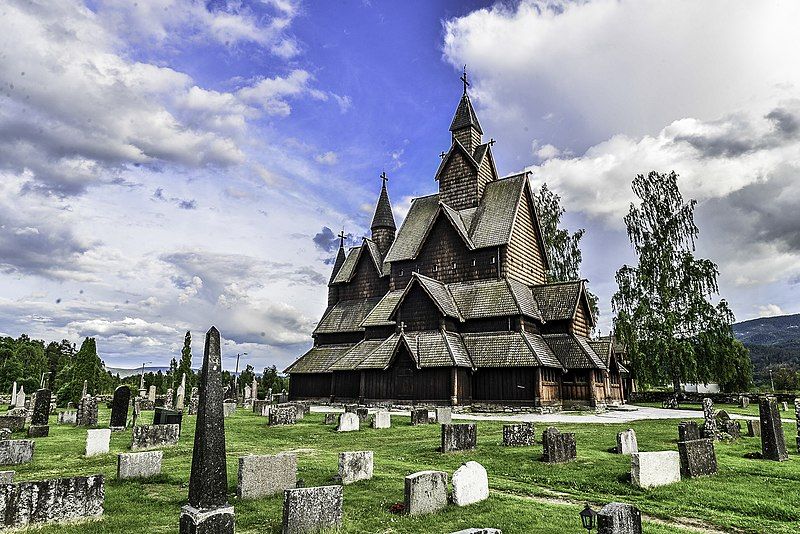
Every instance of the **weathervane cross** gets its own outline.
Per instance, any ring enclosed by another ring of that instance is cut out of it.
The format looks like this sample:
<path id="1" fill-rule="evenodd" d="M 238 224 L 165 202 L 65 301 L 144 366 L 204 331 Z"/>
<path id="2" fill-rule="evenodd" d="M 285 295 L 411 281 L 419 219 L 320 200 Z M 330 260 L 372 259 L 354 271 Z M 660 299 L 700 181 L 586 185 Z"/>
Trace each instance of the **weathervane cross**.
<path id="1" fill-rule="evenodd" d="M 345 236 L 344 227 L 338 236 L 340 239 L 340 246 L 343 247 Z"/>
<path id="2" fill-rule="evenodd" d="M 381 180 L 383 181 L 383 185 L 385 186 L 387 181 L 388 181 L 388 178 L 385 172 L 386 171 L 383 171 L 380 176 Z"/>
<path id="3" fill-rule="evenodd" d="M 467 87 L 471 84 L 469 84 L 467 76 L 466 65 L 464 65 L 462 78 L 461 76 L 460 79 L 463 83 L 463 89 L 465 95 L 467 92 Z"/>

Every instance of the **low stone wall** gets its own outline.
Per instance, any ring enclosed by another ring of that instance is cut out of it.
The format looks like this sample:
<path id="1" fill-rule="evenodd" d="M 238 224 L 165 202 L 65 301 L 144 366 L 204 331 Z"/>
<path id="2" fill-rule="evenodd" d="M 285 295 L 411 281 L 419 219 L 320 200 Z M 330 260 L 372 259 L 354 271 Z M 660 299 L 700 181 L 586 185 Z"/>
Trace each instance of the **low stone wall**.
<path id="1" fill-rule="evenodd" d="M 680 402 L 692 404 L 700 404 L 703 398 L 710 398 L 716 404 L 738 404 L 740 396 L 745 396 L 749 398 L 751 403 L 757 403 L 759 394 L 751 393 L 705 393 L 685 392 L 680 394 Z M 630 404 L 643 403 L 660 403 L 674 396 L 674 392 L 658 391 L 649 391 L 647 392 L 638 392 L 630 394 Z M 777 393 L 773 394 L 768 394 L 775 397 L 780 402 L 793 403 L 796 395 L 792 394 Z"/>

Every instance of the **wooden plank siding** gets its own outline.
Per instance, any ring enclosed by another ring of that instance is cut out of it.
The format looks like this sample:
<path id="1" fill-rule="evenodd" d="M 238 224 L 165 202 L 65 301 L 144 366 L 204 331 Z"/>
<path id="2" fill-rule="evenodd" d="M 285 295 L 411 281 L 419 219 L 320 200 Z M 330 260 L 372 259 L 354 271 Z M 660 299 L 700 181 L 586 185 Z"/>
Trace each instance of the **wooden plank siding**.
<path id="1" fill-rule="evenodd" d="M 535 227 L 535 221 L 533 215 L 533 204 L 529 194 L 528 187 L 525 187 L 523 195 L 519 205 L 511 235 L 510 241 L 505 248 L 505 260 L 503 264 L 503 275 L 529 285 L 542 284 L 546 283 L 545 261 L 542 255 L 543 245 L 539 243 Z"/>
<path id="2" fill-rule="evenodd" d="M 582 296 L 579 301 L 576 311 L 574 319 L 572 322 L 572 329 L 574 333 L 586 337 L 590 337 L 591 331 L 591 327 L 590 323 L 591 313 L 586 302 L 586 299 Z"/>
<path id="3" fill-rule="evenodd" d="M 337 371 L 332 373 L 332 378 L 331 393 L 335 400 L 345 399 L 349 400 L 358 398 L 360 394 L 361 375 L 359 371 Z"/>
<path id="4" fill-rule="evenodd" d="M 331 373 L 315 373 L 311 374 L 293 374 L 289 383 L 289 399 L 318 398 L 328 397 L 331 390 Z"/>
<path id="5" fill-rule="evenodd" d="M 389 289 L 389 277 L 381 278 L 380 274 L 377 270 L 374 262 L 367 251 L 362 251 L 353 277 L 349 283 L 338 284 L 338 296 L 339 300 L 343 300 L 367 298 L 381 296 L 385 295 Z"/>
<path id="6" fill-rule="evenodd" d="M 439 179 L 439 188 L 440 200 L 455 210 L 460 210 L 478 206 L 478 171 L 469 163 L 460 150 L 455 149 L 450 157 Z"/>
<path id="7" fill-rule="evenodd" d="M 486 401 L 528 401 L 532 403 L 536 400 L 537 382 L 537 368 L 525 367 L 516 367 L 512 368 L 480 368 L 473 374 L 473 389 L 472 394 L 473 400 Z"/>
<path id="8" fill-rule="evenodd" d="M 438 330 L 443 316 L 442 314 L 428 295 L 417 283 L 410 290 L 397 310 L 396 319 L 397 324 L 405 323 L 405 328 L 410 331 L 429 330 Z"/>

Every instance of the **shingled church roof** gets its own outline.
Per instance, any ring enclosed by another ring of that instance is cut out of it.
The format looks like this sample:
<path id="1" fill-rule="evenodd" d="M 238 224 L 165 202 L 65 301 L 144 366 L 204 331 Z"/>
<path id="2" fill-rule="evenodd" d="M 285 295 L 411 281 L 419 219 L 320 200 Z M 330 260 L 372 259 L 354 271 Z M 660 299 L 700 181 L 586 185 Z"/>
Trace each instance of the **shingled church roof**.
<path id="1" fill-rule="evenodd" d="M 468 95 L 465 90 L 458 105 L 449 130 L 452 132 L 471 126 L 475 128 L 479 133 L 483 133 L 477 117 Z"/>
<path id="2" fill-rule="evenodd" d="M 396 229 L 393 213 L 389 199 L 385 181 L 384 180 L 381 190 L 374 215 L 371 225 L 372 229 L 383 227 L 394 229 Z"/>
<path id="3" fill-rule="evenodd" d="M 542 336 L 564 368 L 571 369 L 580 369 L 593 368 L 605 370 L 607 368 L 596 352 L 590 347 L 586 338 L 569 333 L 563 333 L 561 334 L 546 334 Z"/>

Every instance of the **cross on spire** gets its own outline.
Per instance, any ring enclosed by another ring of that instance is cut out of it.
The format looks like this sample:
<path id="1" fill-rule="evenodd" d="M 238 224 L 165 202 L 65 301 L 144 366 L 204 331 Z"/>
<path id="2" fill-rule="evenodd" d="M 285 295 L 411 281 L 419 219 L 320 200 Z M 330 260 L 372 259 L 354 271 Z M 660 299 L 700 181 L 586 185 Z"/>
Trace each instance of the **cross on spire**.
<path id="1" fill-rule="evenodd" d="M 340 247 L 343 247 L 345 236 L 344 227 L 338 236 L 336 236 L 340 238 Z"/>
<path id="2" fill-rule="evenodd" d="M 380 177 L 383 182 L 383 186 L 385 187 L 387 182 L 388 182 L 388 178 L 385 172 L 386 171 L 383 171 L 380 176 Z"/>
<path id="3" fill-rule="evenodd" d="M 463 70 L 463 74 L 461 78 L 460 76 L 460 79 L 463 83 L 463 91 L 465 95 L 467 92 L 467 87 L 471 84 L 469 84 L 467 76 L 466 65 L 464 65 Z"/>
<path id="4" fill-rule="evenodd" d="M 400 332 L 403 333 L 404 333 L 405 326 L 405 322 L 400 321 Z"/>

